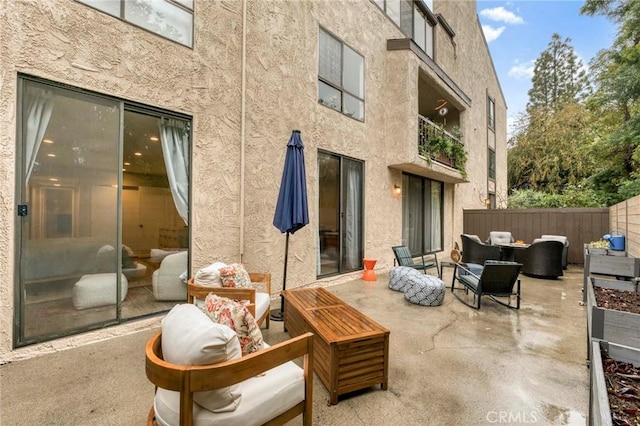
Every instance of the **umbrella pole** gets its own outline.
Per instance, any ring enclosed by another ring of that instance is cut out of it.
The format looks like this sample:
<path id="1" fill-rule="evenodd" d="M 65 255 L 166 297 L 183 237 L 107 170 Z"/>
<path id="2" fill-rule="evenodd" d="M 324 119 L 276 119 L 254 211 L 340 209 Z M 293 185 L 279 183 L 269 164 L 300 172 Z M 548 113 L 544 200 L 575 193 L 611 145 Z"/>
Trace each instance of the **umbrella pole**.
<path id="1" fill-rule="evenodd" d="M 281 301 L 280 302 L 280 309 L 271 310 L 270 315 L 270 319 L 276 321 L 284 321 L 284 298 L 282 293 L 286 290 L 287 267 L 288 261 L 288 254 L 289 236 L 289 232 L 286 233 L 285 252 L 284 265 L 283 280 L 283 284 L 282 291 L 280 297 Z"/>

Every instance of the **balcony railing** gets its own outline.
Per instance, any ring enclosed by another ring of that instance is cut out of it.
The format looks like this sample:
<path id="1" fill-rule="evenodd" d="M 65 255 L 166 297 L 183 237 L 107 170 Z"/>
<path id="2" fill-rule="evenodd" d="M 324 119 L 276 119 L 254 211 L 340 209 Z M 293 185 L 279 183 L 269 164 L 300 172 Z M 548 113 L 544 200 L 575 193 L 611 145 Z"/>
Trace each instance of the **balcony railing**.
<path id="1" fill-rule="evenodd" d="M 459 138 L 449 132 L 439 125 L 424 117 L 419 114 L 419 125 L 418 146 L 420 154 L 428 159 L 436 161 L 454 168 L 465 174 L 465 167 L 467 156 L 464 145 Z"/>

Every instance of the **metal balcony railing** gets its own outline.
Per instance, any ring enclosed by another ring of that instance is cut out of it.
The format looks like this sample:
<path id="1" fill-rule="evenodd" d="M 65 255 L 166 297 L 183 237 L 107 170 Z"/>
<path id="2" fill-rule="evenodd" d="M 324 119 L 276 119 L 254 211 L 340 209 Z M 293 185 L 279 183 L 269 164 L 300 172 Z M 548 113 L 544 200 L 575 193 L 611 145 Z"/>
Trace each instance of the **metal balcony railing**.
<path id="1" fill-rule="evenodd" d="M 464 144 L 455 136 L 439 125 L 424 117 L 419 114 L 419 123 L 418 146 L 420 155 L 457 169 L 463 172 L 466 161 L 466 154 Z"/>

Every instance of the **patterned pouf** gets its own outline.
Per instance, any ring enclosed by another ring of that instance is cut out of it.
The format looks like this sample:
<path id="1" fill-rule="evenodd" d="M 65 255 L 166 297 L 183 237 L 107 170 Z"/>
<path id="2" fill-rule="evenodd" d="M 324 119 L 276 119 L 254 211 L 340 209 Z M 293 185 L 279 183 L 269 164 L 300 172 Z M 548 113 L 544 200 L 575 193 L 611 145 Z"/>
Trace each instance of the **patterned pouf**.
<path id="1" fill-rule="evenodd" d="M 410 280 L 410 276 L 421 275 L 421 273 L 415 269 L 410 267 L 404 266 L 398 266 L 391 269 L 389 273 L 389 288 L 396 291 L 405 292 L 414 282 Z"/>
<path id="2" fill-rule="evenodd" d="M 409 277 L 411 284 L 405 291 L 404 298 L 411 303 L 426 306 L 438 306 L 442 304 L 444 298 L 445 288 L 443 281 L 436 277 L 431 275 L 426 275 L 418 273 L 418 275 Z"/>

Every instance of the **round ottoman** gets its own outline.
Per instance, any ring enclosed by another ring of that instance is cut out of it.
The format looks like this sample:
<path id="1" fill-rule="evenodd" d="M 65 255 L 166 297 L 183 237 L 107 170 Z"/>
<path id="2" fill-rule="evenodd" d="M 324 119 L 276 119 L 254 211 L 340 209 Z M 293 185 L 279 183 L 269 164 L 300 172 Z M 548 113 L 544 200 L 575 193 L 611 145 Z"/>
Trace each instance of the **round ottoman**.
<path id="1" fill-rule="evenodd" d="M 422 274 L 415 269 L 410 267 L 404 266 L 398 266 L 390 269 L 389 276 L 389 288 L 396 291 L 405 292 L 407 288 L 411 286 L 412 282 L 410 279 L 411 276 L 420 275 Z"/>
<path id="2" fill-rule="evenodd" d="M 74 286 L 72 292 L 72 301 L 75 308 L 79 310 L 96 307 L 116 304 L 116 273 L 100 273 L 96 274 L 84 274 Z M 128 282 L 125 274 L 121 274 L 121 297 L 120 301 L 122 302 L 126 296 L 128 291 Z"/>
<path id="3" fill-rule="evenodd" d="M 430 275 L 418 274 L 419 275 L 409 277 L 411 284 L 405 291 L 405 299 L 411 303 L 426 306 L 438 306 L 442 304 L 444 298 L 445 288 L 444 282 L 435 276 Z"/>

